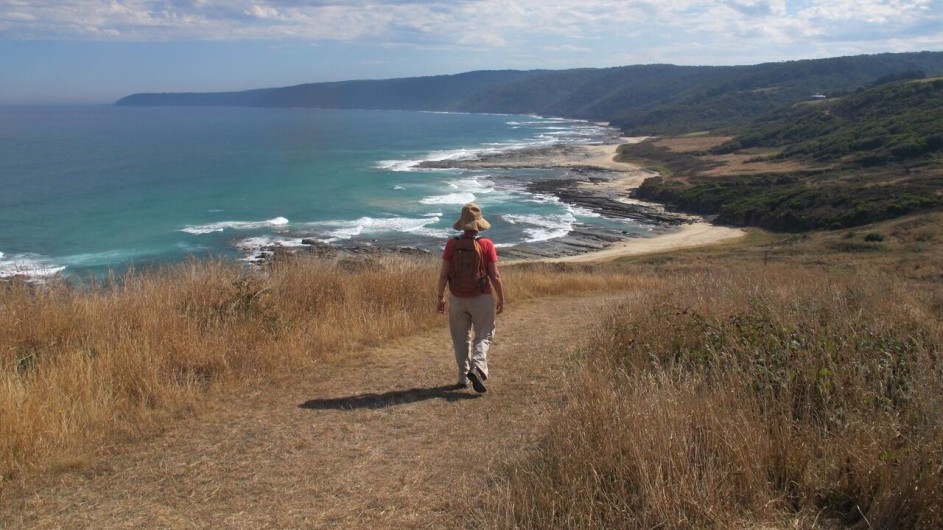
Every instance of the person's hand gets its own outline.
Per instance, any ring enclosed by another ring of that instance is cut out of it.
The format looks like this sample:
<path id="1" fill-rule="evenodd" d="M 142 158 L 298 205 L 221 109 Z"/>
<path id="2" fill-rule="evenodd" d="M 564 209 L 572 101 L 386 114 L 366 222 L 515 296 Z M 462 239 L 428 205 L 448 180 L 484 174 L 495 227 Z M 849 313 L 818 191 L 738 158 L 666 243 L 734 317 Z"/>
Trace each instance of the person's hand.
<path id="1" fill-rule="evenodd" d="M 436 308 L 436 312 L 440 314 L 445 314 L 446 305 L 446 301 L 445 298 L 439 298 Z"/>
<path id="2" fill-rule="evenodd" d="M 495 310 L 496 314 L 501 314 L 503 311 L 504 305 L 504 301 L 503 299 L 499 299 L 498 301 L 497 299 Z"/>

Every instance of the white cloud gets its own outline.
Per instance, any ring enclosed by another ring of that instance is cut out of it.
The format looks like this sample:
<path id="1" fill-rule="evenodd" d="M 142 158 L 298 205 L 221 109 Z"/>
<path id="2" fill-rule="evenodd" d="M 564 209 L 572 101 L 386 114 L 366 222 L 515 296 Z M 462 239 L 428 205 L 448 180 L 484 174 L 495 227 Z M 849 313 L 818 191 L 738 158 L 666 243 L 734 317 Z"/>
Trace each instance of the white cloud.
<path id="1" fill-rule="evenodd" d="M 35 16 L 29 13 L 13 11 L 7 12 L 5 18 L 11 21 L 20 21 L 31 22 L 36 20 Z"/>
<path id="2" fill-rule="evenodd" d="M 244 11 L 248 15 L 262 19 L 275 19 L 280 18 L 279 11 L 274 7 L 259 5 L 252 5 L 249 9 Z"/>
<path id="3" fill-rule="evenodd" d="M 587 42 L 622 42 L 635 46 L 688 45 L 696 49 L 735 52 L 759 46 L 802 46 L 811 42 L 861 42 L 863 48 L 885 45 L 913 49 L 938 41 L 943 21 L 943 0 L 807 0 L 799 4 L 778 0 L 505 0 L 353 0 L 349 1 L 287 0 L 0 0 L 0 40 L 125 40 L 129 41 L 290 39 L 312 42 L 335 41 L 422 48 L 508 49 L 538 43 L 531 49 L 591 53 Z"/>

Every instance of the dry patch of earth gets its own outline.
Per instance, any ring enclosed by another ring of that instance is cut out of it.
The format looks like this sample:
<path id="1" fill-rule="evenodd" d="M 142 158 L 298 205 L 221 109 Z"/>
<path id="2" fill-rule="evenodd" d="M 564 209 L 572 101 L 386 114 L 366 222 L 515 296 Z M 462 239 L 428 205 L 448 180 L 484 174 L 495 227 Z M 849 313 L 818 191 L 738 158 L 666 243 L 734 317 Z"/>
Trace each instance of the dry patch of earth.
<path id="1" fill-rule="evenodd" d="M 775 154 L 774 150 L 742 150 L 735 153 L 721 155 L 701 154 L 698 158 L 709 164 L 710 168 L 697 173 L 701 176 L 726 176 L 775 173 L 787 173 L 817 169 L 824 169 L 824 167 L 815 167 L 792 160 L 771 160 L 769 157 Z M 677 153 L 705 153 L 731 139 L 729 136 L 682 136 L 659 138 L 652 141 L 655 145 Z"/>

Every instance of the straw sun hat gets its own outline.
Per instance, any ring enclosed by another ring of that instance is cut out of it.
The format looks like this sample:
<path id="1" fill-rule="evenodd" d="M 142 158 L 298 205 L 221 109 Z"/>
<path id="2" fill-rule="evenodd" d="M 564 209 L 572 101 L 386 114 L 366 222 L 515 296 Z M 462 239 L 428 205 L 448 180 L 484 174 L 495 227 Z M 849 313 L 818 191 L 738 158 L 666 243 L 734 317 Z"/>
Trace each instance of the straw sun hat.
<path id="1" fill-rule="evenodd" d="M 474 203 L 469 203 L 462 207 L 461 215 L 454 225 L 454 230 L 460 230 L 483 231 L 491 227 L 490 223 L 483 218 L 480 207 Z"/>

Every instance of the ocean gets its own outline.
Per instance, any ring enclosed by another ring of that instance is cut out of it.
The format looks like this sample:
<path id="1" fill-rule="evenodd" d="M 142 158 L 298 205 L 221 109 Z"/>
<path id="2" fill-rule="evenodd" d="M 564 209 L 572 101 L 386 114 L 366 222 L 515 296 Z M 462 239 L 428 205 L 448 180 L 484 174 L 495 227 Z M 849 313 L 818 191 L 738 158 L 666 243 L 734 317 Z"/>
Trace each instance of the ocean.
<path id="1" fill-rule="evenodd" d="M 527 182 L 561 177 L 562 169 L 507 170 L 422 169 L 416 166 L 424 160 L 464 159 L 525 148 L 563 144 L 596 144 L 613 139 L 614 130 L 584 121 L 528 116 L 351 110 L 233 108 L 222 107 L 150 108 L 104 106 L 0 107 L 0 277 L 19 275 L 41 278 L 56 275 L 86 276 L 211 256 L 252 261 L 266 245 L 298 247 L 305 238 L 336 245 L 410 245 L 434 251 L 442 247 L 463 204 L 477 201 L 494 228 L 488 233 L 501 247 L 562 237 L 579 224 L 608 224 L 630 233 L 646 234 L 649 227 L 627 220 L 608 219 L 545 194 L 527 192 Z"/>

